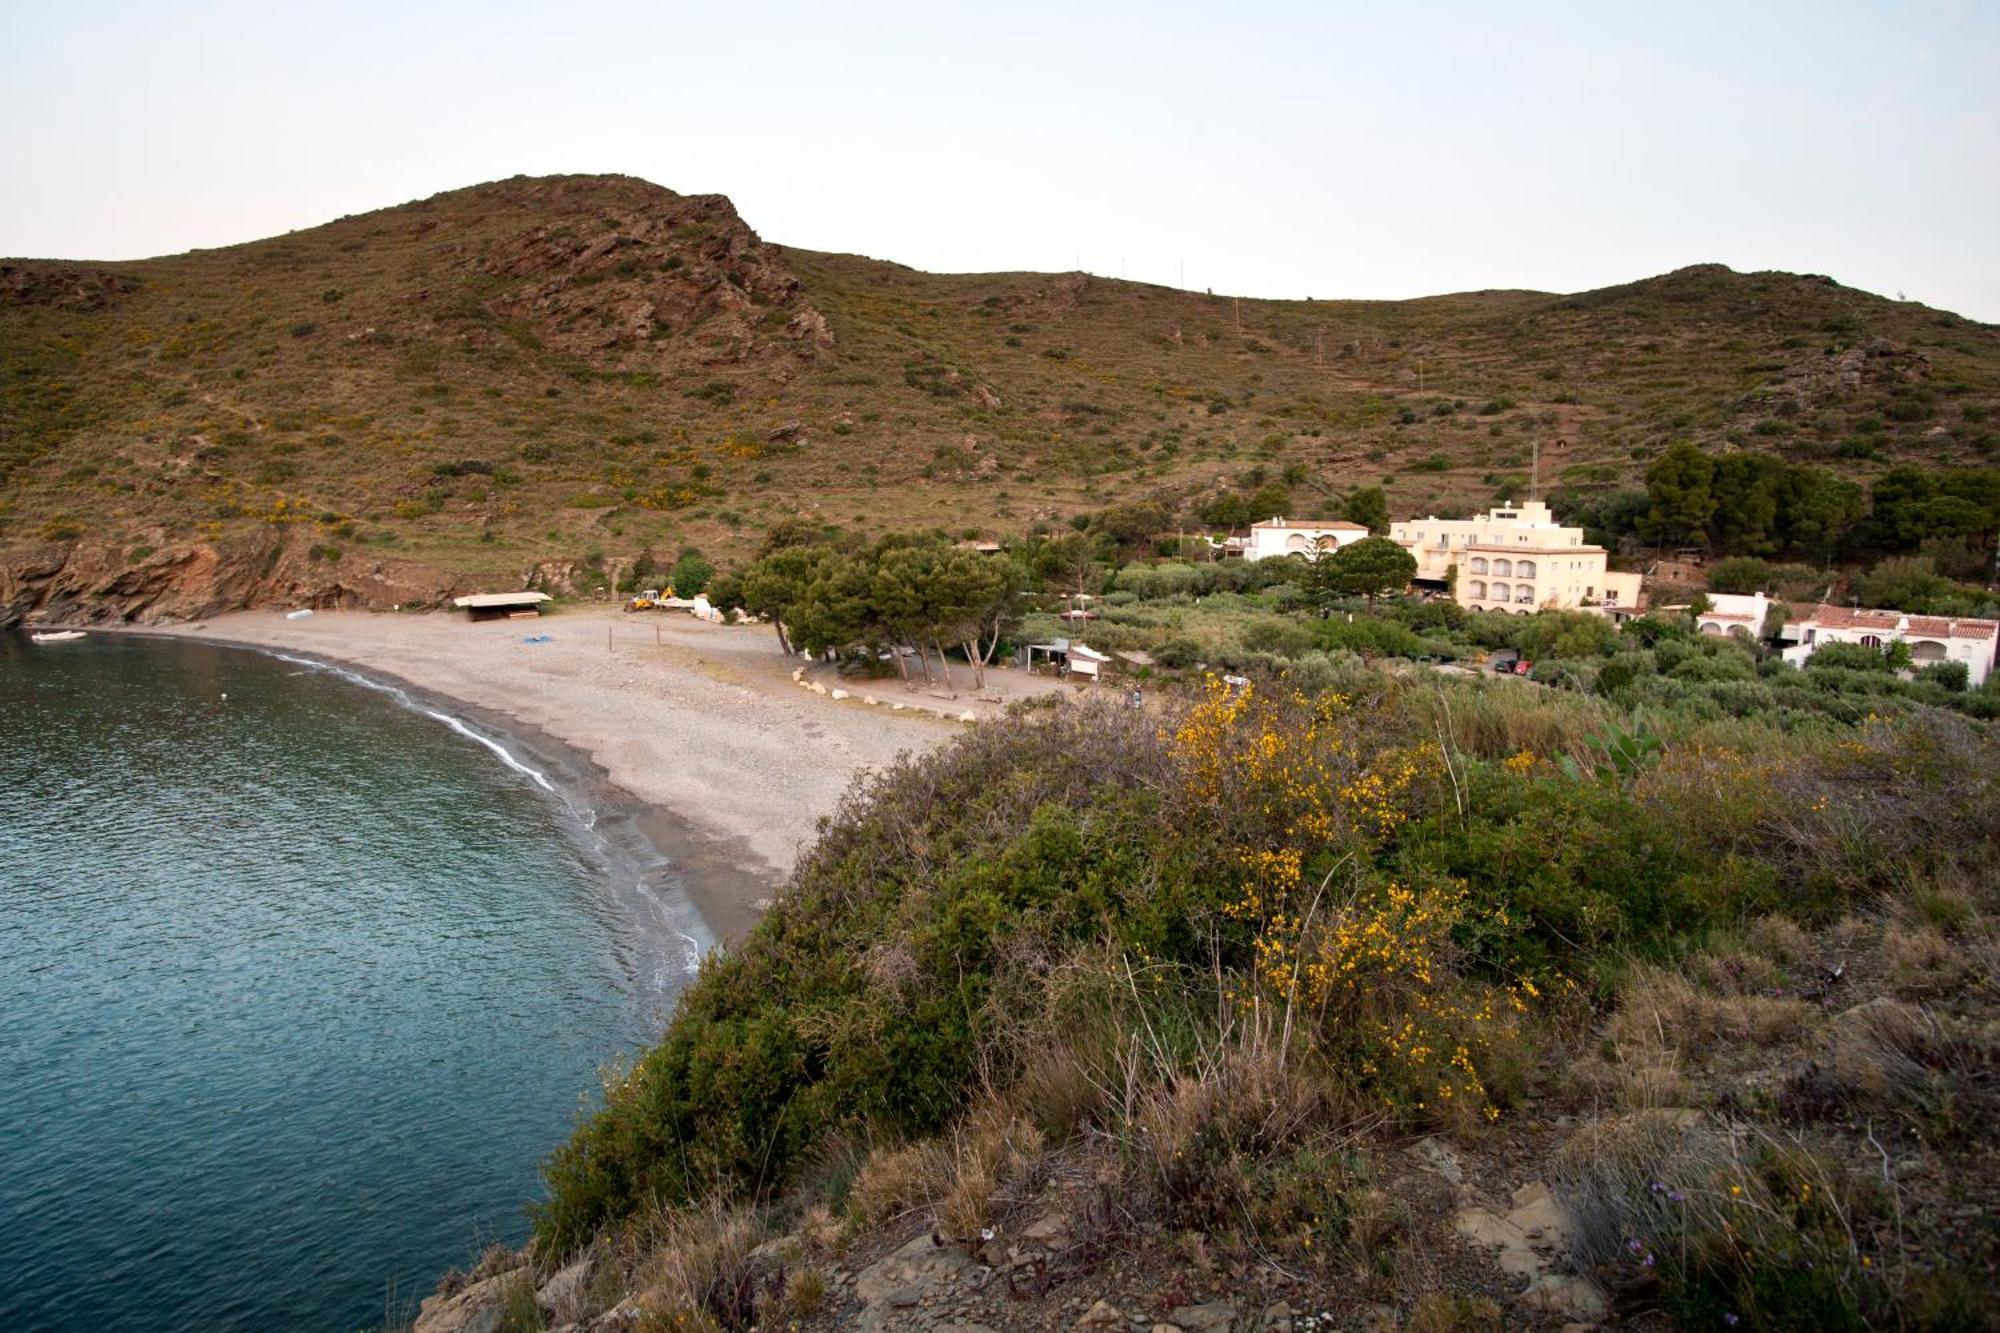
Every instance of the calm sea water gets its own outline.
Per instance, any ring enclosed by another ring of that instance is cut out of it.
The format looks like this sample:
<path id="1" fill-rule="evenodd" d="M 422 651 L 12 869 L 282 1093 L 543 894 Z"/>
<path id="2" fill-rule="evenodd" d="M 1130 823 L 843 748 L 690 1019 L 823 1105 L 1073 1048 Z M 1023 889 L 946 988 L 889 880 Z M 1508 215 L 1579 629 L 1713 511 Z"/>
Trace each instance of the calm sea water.
<path id="1" fill-rule="evenodd" d="M 241 650 L 100 636 L 53 648 L 0 634 L 0 1323 L 45 1330 L 356 1329 L 408 1314 L 445 1267 L 468 1262 L 487 1241 L 521 1239 L 540 1161 L 567 1132 L 606 1063 L 630 1057 L 656 1028 L 690 966 L 701 935 L 663 867 L 616 841 L 541 760 L 342 675 Z"/>

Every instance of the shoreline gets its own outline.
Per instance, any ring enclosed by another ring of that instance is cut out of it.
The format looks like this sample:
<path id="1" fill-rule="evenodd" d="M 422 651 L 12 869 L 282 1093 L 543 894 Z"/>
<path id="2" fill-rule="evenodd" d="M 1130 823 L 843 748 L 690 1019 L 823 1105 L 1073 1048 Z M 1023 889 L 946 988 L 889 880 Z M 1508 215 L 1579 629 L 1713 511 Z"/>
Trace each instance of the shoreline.
<path id="1" fill-rule="evenodd" d="M 603 843 L 613 856 L 642 874 L 669 866 L 675 880 L 666 890 L 677 891 L 697 916 L 697 925 L 708 938 L 691 940 L 701 955 L 717 945 L 735 945 L 762 913 L 744 909 L 776 889 L 766 877 L 744 866 L 741 849 L 728 847 L 721 838 L 705 838 L 622 788 L 589 754 L 542 729 L 500 711 L 452 698 L 361 662 L 339 658 L 313 650 L 292 650 L 252 642 L 119 628 L 108 631 L 124 636 L 203 644 L 270 657 L 279 661 L 299 661 L 397 692 L 423 711 L 458 719 L 476 729 L 478 742 L 499 744 L 528 761 L 547 783 L 549 796 L 561 802 L 593 840 Z"/>
<path id="2" fill-rule="evenodd" d="M 92 632 L 203 643 L 270 654 L 299 654 L 332 669 L 351 670 L 514 743 L 528 756 L 557 769 L 606 825 L 600 837 L 626 830 L 662 859 L 714 945 L 733 946 L 756 924 L 854 777 L 945 741 L 960 728 L 929 710 L 863 714 L 796 687 L 772 636 L 743 627 L 626 621 L 584 607 L 534 621 L 467 623 L 440 613 L 326 612 L 291 622 L 280 612 L 236 612 L 183 626 L 89 626 Z M 522 630 L 531 624 L 556 642 L 524 647 Z"/>

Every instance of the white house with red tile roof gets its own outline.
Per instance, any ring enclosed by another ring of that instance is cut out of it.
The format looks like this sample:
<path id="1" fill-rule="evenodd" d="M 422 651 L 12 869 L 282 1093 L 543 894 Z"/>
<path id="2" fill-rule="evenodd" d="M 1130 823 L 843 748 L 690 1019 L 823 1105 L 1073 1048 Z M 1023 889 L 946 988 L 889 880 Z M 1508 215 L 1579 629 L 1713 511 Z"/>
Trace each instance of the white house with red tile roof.
<path id="1" fill-rule="evenodd" d="M 1280 516 L 1253 524 L 1243 552 L 1246 559 L 1255 560 L 1298 554 L 1311 559 L 1367 537 L 1370 529 L 1362 525 L 1340 520 L 1330 520 L 1308 523 L 1291 522 Z"/>
<path id="2" fill-rule="evenodd" d="M 1761 591 L 1751 594 L 1733 594 L 1715 593 L 1707 594 L 1709 608 L 1695 618 L 1699 633 L 1711 635 L 1732 635 L 1754 639 L 1759 637 L 1771 604 L 1766 594 Z"/>
<path id="3" fill-rule="evenodd" d="M 1964 662 L 1971 687 L 1978 688 L 1992 672 L 2000 642 L 2000 621 L 1918 615 L 1892 610 L 1850 608 L 1821 604 L 1806 616 L 1786 623 L 1783 636 L 1794 644 L 1782 650 L 1785 660 L 1801 667 L 1821 644 L 1840 642 L 1880 648 L 1899 641 L 1908 644 L 1912 660 L 1918 667 L 1943 662 Z"/>

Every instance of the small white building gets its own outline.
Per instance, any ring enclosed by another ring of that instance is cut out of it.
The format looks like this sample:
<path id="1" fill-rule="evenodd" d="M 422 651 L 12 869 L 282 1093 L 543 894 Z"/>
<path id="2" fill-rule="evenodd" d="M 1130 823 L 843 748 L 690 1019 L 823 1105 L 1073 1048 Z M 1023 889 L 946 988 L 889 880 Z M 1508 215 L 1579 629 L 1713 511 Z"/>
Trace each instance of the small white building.
<path id="1" fill-rule="evenodd" d="M 1699 633 L 1719 636 L 1730 635 L 1754 640 L 1761 635 L 1771 603 L 1764 591 L 1751 594 L 1707 593 L 1709 609 L 1695 618 Z"/>
<path id="2" fill-rule="evenodd" d="M 1782 650 L 1785 661 L 1802 667 L 1821 644 L 1853 643 L 1877 649 L 1898 642 L 1907 643 L 1913 663 L 1918 667 L 1944 662 L 1963 662 L 1967 667 L 1970 687 L 1980 687 L 1992 672 L 2000 639 L 2000 621 L 1916 615 L 1894 610 L 1848 608 L 1822 604 L 1803 617 L 1786 623 L 1783 637 L 1793 645 Z"/>
<path id="3" fill-rule="evenodd" d="M 1273 518 L 1253 524 L 1243 551 L 1245 559 L 1255 560 L 1299 554 L 1311 559 L 1369 536 L 1369 528 L 1339 519 L 1310 523 L 1295 523 L 1280 517 Z"/>
<path id="4" fill-rule="evenodd" d="M 1394 522 L 1389 534 L 1417 559 L 1417 580 L 1442 583 L 1456 571 L 1455 599 L 1467 608 L 1511 611 L 1524 614 L 1540 609 L 1595 609 L 1612 613 L 1633 610 L 1641 604 L 1642 575 L 1608 570 L 1608 551 L 1586 541 L 1583 528 L 1557 523 L 1545 502 L 1529 501 L 1493 508 L 1470 519 L 1423 518 Z"/>
<path id="5" fill-rule="evenodd" d="M 1109 655 L 1095 650 L 1080 642 L 1073 642 L 1069 648 L 1067 658 L 1070 675 L 1074 678 L 1100 679 L 1104 669 L 1111 660 Z"/>

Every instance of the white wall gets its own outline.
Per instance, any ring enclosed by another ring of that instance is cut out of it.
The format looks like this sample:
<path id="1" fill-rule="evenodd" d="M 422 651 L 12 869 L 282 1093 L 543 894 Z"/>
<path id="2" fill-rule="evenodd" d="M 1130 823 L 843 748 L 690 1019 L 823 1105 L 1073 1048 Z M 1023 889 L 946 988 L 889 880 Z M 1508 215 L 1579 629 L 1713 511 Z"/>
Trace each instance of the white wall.
<path id="1" fill-rule="evenodd" d="M 1334 550 L 1369 536 L 1366 531 L 1342 528 L 1321 529 L 1302 526 L 1280 528 L 1252 527 L 1245 559 L 1256 560 L 1300 554 L 1312 560 L 1324 550 Z"/>
<path id="2" fill-rule="evenodd" d="M 1938 638 L 1895 630 L 1855 627 L 1824 628 L 1809 620 L 1786 626 L 1787 637 L 1798 637 L 1808 630 L 1813 632 L 1813 642 L 1801 642 L 1782 650 L 1782 659 L 1795 666 L 1804 666 L 1818 646 L 1829 643 L 1861 643 L 1865 637 L 1874 637 L 1883 645 L 1903 641 L 1911 646 L 1914 664 L 1920 668 L 1935 661 L 1962 662 L 1967 666 L 1969 686 L 1976 689 L 1984 683 L 1994 668 L 1995 640 L 1958 637 Z"/>

